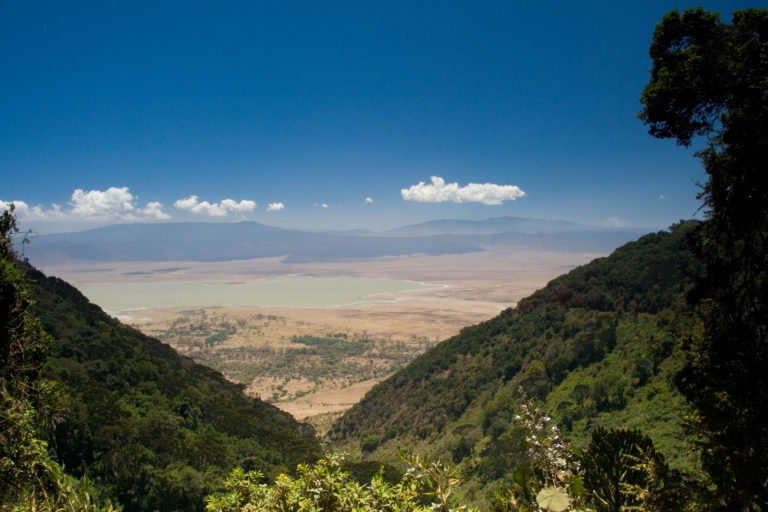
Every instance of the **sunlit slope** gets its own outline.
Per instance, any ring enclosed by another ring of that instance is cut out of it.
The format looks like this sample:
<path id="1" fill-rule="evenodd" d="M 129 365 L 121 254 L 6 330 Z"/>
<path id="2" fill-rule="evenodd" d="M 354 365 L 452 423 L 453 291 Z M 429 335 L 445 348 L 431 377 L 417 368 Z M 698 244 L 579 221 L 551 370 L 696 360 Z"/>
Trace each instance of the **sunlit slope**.
<path id="1" fill-rule="evenodd" d="M 24 271 L 36 302 L 33 311 L 56 341 L 44 374 L 56 383 L 61 398 L 60 423 L 46 434 L 53 454 L 69 472 L 79 475 L 86 474 L 93 480 L 105 498 L 116 500 L 128 511 L 155 510 L 203 510 L 205 496 L 221 487 L 223 479 L 235 466 L 261 470 L 270 477 L 293 470 L 299 462 L 316 460 L 320 451 L 313 434 L 287 414 L 259 400 L 246 397 L 239 386 L 226 381 L 221 374 L 179 355 L 168 346 L 133 329 L 108 316 L 77 290 L 60 279 L 46 276 L 26 265 Z"/>
<path id="2" fill-rule="evenodd" d="M 410 365 L 374 388 L 335 424 L 329 435 L 339 445 L 385 451 L 391 448 L 413 446 L 471 466 L 487 480 L 502 476 L 513 464 L 517 443 L 509 437 L 519 388 L 534 397 L 545 400 L 549 413 L 579 442 L 589 427 L 599 424 L 641 427 L 648 431 L 662 450 L 672 451 L 671 458 L 682 466 L 688 464 L 676 439 L 685 409 L 670 380 L 684 361 L 680 347 L 682 340 L 691 335 L 694 321 L 683 297 L 699 267 L 686 240 L 696 224 L 692 222 L 675 226 L 671 231 L 649 234 L 616 250 L 610 257 L 598 259 L 550 282 L 547 286 L 492 320 L 468 328 L 413 361 Z"/>

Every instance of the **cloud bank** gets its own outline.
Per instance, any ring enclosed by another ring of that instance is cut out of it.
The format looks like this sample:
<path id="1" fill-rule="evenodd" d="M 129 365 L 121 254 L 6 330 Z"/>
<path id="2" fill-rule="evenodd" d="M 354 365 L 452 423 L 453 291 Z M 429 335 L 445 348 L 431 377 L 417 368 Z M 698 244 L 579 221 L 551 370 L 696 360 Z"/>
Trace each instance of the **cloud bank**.
<path id="1" fill-rule="evenodd" d="M 6 201 L 0 200 L 0 211 L 9 210 L 12 203 L 15 207 L 14 212 L 17 218 L 23 220 L 64 220 L 65 214 L 61 209 L 59 205 L 53 204 L 51 208 L 46 211 L 41 205 L 33 206 L 29 206 L 26 202 L 18 200 Z"/>
<path id="2" fill-rule="evenodd" d="M 166 220 L 171 217 L 163 210 L 163 205 L 159 202 L 149 202 L 143 208 L 138 205 L 137 198 L 130 192 L 128 187 L 111 187 L 104 191 L 96 190 L 85 191 L 77 188 L 73 193 L 67 206 L 63 207 L 57 204 L 52 204 L 48 209 L 40 205 L 31 206 L 27 203 L 19 200 L 7 201 L 0 200 L 0 209 L 7 209 L 12 202 L 15 206 L 15 213 L 18 219 L 26 221 L 97 222 L 132 222 L 152 220 Z"/>
<path id="3" fill-rule="evenodd" d="M 267 212 L 284 210 L 285 208 L 284 204 L 281 202 L 276 202 L 274 203 L 269 203 L 268 207 L 266 209 Z"/>
<path id="4" fill-rule="evenodd" d="M 500 185 L 488 183 L 482 184 L 470 183 L 462 188 L 456 183 L 446 184 L 443 178 L 436 176 L 431 176 L 431 184 L 427 184 L 423 181 L 406 189 L 401 189 L 402 198 L 409 201 L 436 203 L 450 201 L 458 203 L 469 202 L 477 202 L 488 205 L 500 205 L 503 201 L 516 199 L 524 196 L 525 192 L 515 185 Z"/>
<path id="5" fill-rule="evenodd" d="M 227 216 L 230 212 L 243 213 L 252 211 L 258 206 L 256 202 L 249 200 L 242 200 L 238 202 L 231 199 L 225 199 L 218 203 L 210 203 L 207 201 L 199 201 L 197 195 L 191 195 L 189 197 L 175 201 L 174 206 L 177 209 L 189 211 L 193 213 L 204 215 L 219 217 Z"/>

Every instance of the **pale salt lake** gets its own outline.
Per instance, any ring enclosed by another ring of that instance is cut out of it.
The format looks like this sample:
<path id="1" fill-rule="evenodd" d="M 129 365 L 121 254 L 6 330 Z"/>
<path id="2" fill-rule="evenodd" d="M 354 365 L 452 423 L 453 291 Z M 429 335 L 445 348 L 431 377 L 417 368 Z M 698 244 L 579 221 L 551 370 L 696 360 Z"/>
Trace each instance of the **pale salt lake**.
<path id="1" fill-rule="evenodd" d="M 116 312 L 159 307 L 207 307 L 240 306 L 312 308 L 335 307 L 364 303 L 397 300 L 391 295 L 399 292 L 434 289 L 443 286 L 404 280 L 360 278 L 284 278 L 284 279 L 243 282 L 116 283 L 80 286 L 80 290 L 89 300 L 110 312 Z"/>

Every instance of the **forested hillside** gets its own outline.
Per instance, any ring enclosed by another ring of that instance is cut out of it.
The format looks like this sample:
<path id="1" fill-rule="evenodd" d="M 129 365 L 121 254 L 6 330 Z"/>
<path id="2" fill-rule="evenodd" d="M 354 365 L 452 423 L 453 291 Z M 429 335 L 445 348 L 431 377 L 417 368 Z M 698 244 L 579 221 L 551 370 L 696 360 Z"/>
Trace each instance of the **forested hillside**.
<path id="1" fill-rule="evenodd" d="M 462 465 L 466 473 L 485 483 L 512 478 L 510 473 L 520 460 L 519 430 L 513 419 L 519 412 L 522 394 L 543 401 L 545 409 L 577 445 L 585 446 L 589 432 L 598 426 L 641 428 L 679 469 L 687 469 L 695 464 L 680 439 L 682 418 L 688 409 L 671 381 L 685 362 L 681 344 L 696 334 L 696 326 L 684 296 L 699 268 L 688 241 L 697 223 L 687 222 L 672 227 L 670 231 L 647 235 L 616 250 L 611 256 L 594 261 L 550 282 L 547 286 L 492 320 L 468 328 L 416 359 L 411 365 L 375 387 L 337 422 L 328 435 L 338 444 L 382 454 L 392 449 L 412 446 Z"/>
<path id="2" fill-rule="evenodd" d="M 20 265 L 34 301 L 31 313 L 40 319 L 45 330 L 52 336 L 53 344 L 43 375 L 54 382 L 59 401 L 56 421 L 44 435 L 54 456 L 68 472 L 79 476 L 87 474 L 102 496 L 123 505 L 125 511 L 154 510 L 203 510 L 205 496 L 221 488 L 225 477 L 235 467 L 261 471 L 269 477 L 294 470 L 298 463 L 317 460 L 319 447 L 308 427 L 299 424 L 289 415 L 259 400 L 246 397 L 239 386 L 226 381 L 221 374 L 178 355 L 168 346 L 120 323 L 89 302 L 79 291 L 57 278 L 45 276 L 31 266 Z"/>

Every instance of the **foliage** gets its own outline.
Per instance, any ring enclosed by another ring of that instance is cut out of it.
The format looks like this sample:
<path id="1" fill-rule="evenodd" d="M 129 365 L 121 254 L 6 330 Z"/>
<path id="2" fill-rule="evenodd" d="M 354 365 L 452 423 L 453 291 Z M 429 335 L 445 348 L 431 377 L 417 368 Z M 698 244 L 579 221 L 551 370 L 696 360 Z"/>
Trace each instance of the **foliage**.
<path id="1" fill-rule="evenodd" d="M 611 430 L 599 428 L 592 432 L 592 439 L 581 458 L 584 470 L 584 484 L 595 499 L 597 512 L 618 512 L 636 504 L 624 492 L 625 486 L 635 486 L 644 487 L 646 483 L 646 473 L 636 466 L 634 461 L 642 456 L 652 458 L 656 456 L 651 439 L 636 430 Z"/>
<path id="2" fill-rule="evenodd" d="M 691 472 L 697 467 L 697 460 L 692 451 L 692 438 L 686 442 L 684 427 L 685 415 L 690 413 L 691 409 L 672 383 L 687 359 L 681 348 L 682 341 L 696 335 L 701 326 L 687 312 L 673 315 L 657 315 L 641 314 L 623 317 L 616 326 L 616 346 L 600 363 L 571 371 L 560 384 L 554 387 L 547 397 L 545 407 L 576 446 L 585 447 L 591 440 L 591 431 L 598 427 L 639 429 L 653 438 L 655 444 L 675 468 Z"/>
<path id="3" fill-rule="evenodd" d="M 376 386 L 331 428 L 330 439 L 350 450 L 360 448 L 363 438 L 378 437 L 377 455 L 401 447 L 411 447 L 459 464 L 467 476 L 463 481 L 478 488 L 489 483 L 488 491 L 512 483 L 514 470 L 527 459 L 524 435 L 512 419 L 520 413 L 518 388 L 522 387 L 528 396 L 541 399 L 549 416 L 580 446 L 588 444 L 590 431 L 601 424 L 641 426 L 666 450 L 670 450 L 675 467 L 690 470 L 696 466 L 680 440 L 680 426 L 688 410 L 672 384 L 672 378 L 687 361 L 680 349 L 684 339 L 695 337 L 698 326 L 684 298 L 700 268 L 688 242 L 696 222 L 683 222 L 664 232 L 648 235 L 550 282 L 546 287 L 521 301 L 517 309 L 504 311 L 496 318 L 466 329 L 416 359 L 407 367 Z"/>
<path id="4" fill-rule="evenodd" d="M 14 265 L 16 254 L 13 248 L 12 234 L 18 231 L 12 209 L 0 212 L 0 505 L 18 501 L 25 495 L 44 492 L 52 486 L 47 470 L 48 460 L 45 443 L 38 439 L 37 424 L 44 422 L 47 407 L 45 385 L 39 378 L 50 340 L 37 321 L 28 313 L 31 303 L 31 299 L 21 276 Z"/>
<path id="5" fill-rule="evenodd" d="M 6 209 L 0 219 L 0 276 L 0 354 L 3 364 L 0 370 L 0 381 L 3 391 L 20 400 L 35 400 L 40 393 L 37 382 L 38 376 L 45 360 L 50 341 L 39 322 L 28 314 L 32 301 L 22 277 L 14 266 L 16 255 L 11 247 L 9 231 L 15 230 L 15 220 Z"/>
<path id="6" fill-rule="evenodd" d="M 89 482 L 85 479 L 77 480 L 68 475 L 50 458 L 45 441 L 39 435 L 56 423 L 55 406 L 58 391 L 51 383 L 41 379 L 40 375 L 51 341 L 38 320 L 30 314 L 32 302 L 28 289 L 15 265 L 17 258 L 12 237 L 18 231 L 12 206 L 0 213 L 0 358 L 0 480 L 0 506 L 1 510 L 26 511 L 98 511 L 102 509 L 91 501 Z M 110 504 L 105 510 L 112 511 Z"/>
<path id="7" fill-rule="evenodd" d="M 15 206 L 12 202 L 9 208 L 3 210 L 0 214 L 0 258 L 7 259 L 13 252 L 13 235 L 18 232 L 18 228 L 16 219 L 13 213 Z"/>
<path id="8" fill-rule="evenodd" d="M 679 144 L 689 146 L 694 136 L 708 136 L 706 148 L 697 153 L 709 177 L 701 191 L 707 217 L 697 238 L 697 252 L 706 266 L 691 298 L 698 305 L 706 327 L 705 335 L 692 340 L 690 349 L 695 356 L 679 380 L 680 389 L 699 412 L 694 423 L 704 438 L 701 451 L 704 466 L 718 487 L 720 500 L 716 506 L 727 510 L 768 508 L 768 374 L 765 370 L 768 355 L 768 156 L 768 9 L 749 9 L 734 12 L 731 23 L 721 22 L 719 15 L 700 8 L 669 12 L 657 26 L 649 49 L 653 64 L 651 78 L 641 97 L 644 107 L 640 115 L 654 136 L 676 139 Z"/>
<path id="9" fill-rule="evenodd" d="M 650 438 L 635 430 L 598 428 L 592 432 L 591 443 L 580 453 L 574 453 L 562 436 L 559 430 L 537 405 L 521 397 L 520 414 L 514 418 L 524 434 L 527 448 L 525 458 L 514 470 L 512 484 L 496 491 L 491 506 L 493 510 L 514 512 L 588 510 L 599 512 L 618 512 L 628 510 L 649 512 L 699 510 L 699 504 L 692 498 L 700 492 L 695 482 L 691 482 L 677 471 L 669 468 L 661 454 L 656 451 Z M 699 503 L 707 502 L 702 498 Z"/>
<path id="10" fill-rule="evenodd" d="M 663 512 L 671 510 L 684 511 L 696 511 L 701 510 L 703 504 L 712 503 L 712 494 L 697 481 L 693 481 L 678 471 L 670 468 L 659 453 L 655 452 L 647 453 L 642 451 L 638 456 L 626 455 L 633 464 L 632 469 L 643 472 L 645 476 L 639 484 L 626 484 L 621 488 L 628 502 L 636 503 L 627 509 L 642 512 Z"/>
<path id="11" fill-rule="evenodd" d="M 430 509 L 442 512 L 448 512 L 452 510 L 447 503 L 453 488 L 459 481 L 459 474 L 458 469 L 444 463 L 439 459 L 433 462 L 426 456 L 422 458 L 418 455 L 400 452 L 400 456 L 410 466 L 405 476 L 405 481 L 411 480 L 415 482 L 422 495 L 433 500 Z"/>
<path id="12" fill-rule="evenodd" d="M 570 508 L 571 505 L 568 493 L 563 489 L 559 487 L 545 487 L 540 490 L 536 497 L 536 501 L 538 505 L 542 510 L 550 512 L 563 512 Z"/>
<path id="13" fill-rule="evenodd" d="M 17 241 L 20 231 L 18 227 L 15 215 L 14 216 L 15 207 L 15 203 L 11 203 L 7 207 L 0 212 L 0 258 L 10 260 L 16 259 L 18 256 L 15 247 L 20 243 L 24 246 L 30 242 L 29 237 L 32 233 L 32 230 L 22 233 L 21 242 Z"/>
<path id="14" fill-rule="evenodd" d="M 2 411 L 0 415 L 0 471 L 0 507 L 19 502 L 26 496 L 43 493 L 52 487 L 47 470 L 49 461 L 45 443 L 36 437 L 35 426 L 35 411 L 27 401 L 16 399 L 3 390 L 0 395 Z"/>
<path id="15" fill-rule="evenodd" d="M 102 507 L 94 497 L 95 491 L 90 481 L 85 476 L 78 480 L 64 473 L 58 465 L 51 462 L 48 468 L 49 476 L 54 483 L 50 491 L 39 494 L 30 492 L 25 495 L 23 501 L 8 508 L 9 512 L 113 512 L 117 511 L 109 501 Z"/>
<path id="16" fill-rule="evenodd" d="M 242 510 L 257 512 L 294 512 L 327 511 L 346 512 L 385 511 L 398 512 L 435 510 L 449 512 L 447 502 L 451 484 L 455 483 L 455 472 L 439 463 L 433 463 L 414 457 L 409 460 L 414 464 L 401 480 L 394 484 L 388 483 L 379 472 L 368 484 L 361 484 L 343 470 L 341 457 L 330 456 L 312 465 L 299 465 L 296 478 L 281 474 L 272 485 L 263 483 L 263 474 L 257 471 L 247 472 L 237 468 L 226 481 L 227 492 L 210 498 L 207 509 L 216 512 L 238 512 Z"/>
<path id="17" fill-rule="evenodd" d="M 0 508 L 14 510 L 98 510 L 91 497 L 97 495 L 118 500 L 125 510 L 201 510 L 205 496 L 219 488 L 226 473 L 236 465 L 258 469 L 271 474 L 317 456 L 319 448 L 310 431 L 295 422 L 291 417 L 262 402 L 244 397 L 241 387 L 228 383 L 221 375 L 179 356 L 170 348 L 108 317 L 76 290 L 59 279 L 48 278 L 16 257 L 11 238 L 17 231 L 12 211 L 0 212 L 0 354 L 2 358 L 0 376 Z M 59 463 L 82 478 L 78 479 L 64 473 Z M 84 476 L 87 472 L 94 479 L 92 483 Z"/>
<path id="18" fill-rule="evenodd" d="M 99 494 L 119 503 L 126 512 L 145 510 L 202 510 L 205 496 L 220 488 L 227 473 L 236 466 L 260 470 L 271 478 L 302 461 L 316 460 L 320 450 L 311 429 L 299 424 L 288 415 L 263 402 L 244 396 L 241 386 L 228 382 L 218 373 L 177 354 L 169 347 L 109 317 L 64 281 L 44 275 L 30 266 L 19 263 L 36 301 L 29 310 L 54 338 L 51 354 L 43 375 L 56 383 L 67 404 L 58 423 L 46 433 L 49 448 L 55 459 L 76 476 L 88 474 Z"/>
<path id="19" fill-rule="evenodd" d="M 378 446 L 380 441 L 378 436 L 372 435 L 364 432 L 362 436 L 361 445 L 361 450 L 364 452 L 371 452 L 375 450 Z"/>
<path id="20" fill-rule="evenodd" d="M 579 510 L 585 506 L 584 485 L 580 473 L 580 465 L 575 455 L 562 436 L 559 428 L 551 423 L 552 418 L 544 414 L 540 407 L 520 392 L 520 414 L 515 416 L 515 424 L 520 428 L 525 440 L 525 455 L 512 474 L 513 481 L 510 487 L 496 493 L 496 508 L 518 512 L 548 511 L 555 512 L 563 512 L 567 510 Z"/>
<path id="21" fill-rule="evenodd" d="M 656 451 L 651 439 L 637 430 L 627 429 L 609 429 L 599 428 L 593 431 L 591 441 L 580 458 L 582 465 L 585 486 L 591 497 L 597 512 L 619 512 L 623 510 L 631 510 L 651 512 L 694 510 L 699 510 L 701 506 L 692 499 L 698 490 L 695 482 L 689 481 L 677 471 L 669 468 L 662 454 Z"/>

